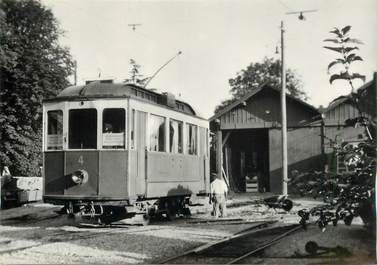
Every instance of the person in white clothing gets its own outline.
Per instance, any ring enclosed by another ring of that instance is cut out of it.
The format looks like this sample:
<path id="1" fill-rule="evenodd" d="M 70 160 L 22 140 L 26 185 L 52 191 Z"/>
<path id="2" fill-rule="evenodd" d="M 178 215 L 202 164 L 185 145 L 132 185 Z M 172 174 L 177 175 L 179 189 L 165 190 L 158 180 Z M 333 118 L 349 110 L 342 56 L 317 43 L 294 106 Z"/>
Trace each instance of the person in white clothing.
<path id="1" fill-rule="evenodd" d="M 210 203 L 213 203 L 213 213 L 215 218 L 219 218 L 218 217 L 220 213 L 220 217 L 226 217 L 226 199 L 228 191 L 228 187 L 223 179 L 216 178 L 211 182 L 210 189 Z"/>

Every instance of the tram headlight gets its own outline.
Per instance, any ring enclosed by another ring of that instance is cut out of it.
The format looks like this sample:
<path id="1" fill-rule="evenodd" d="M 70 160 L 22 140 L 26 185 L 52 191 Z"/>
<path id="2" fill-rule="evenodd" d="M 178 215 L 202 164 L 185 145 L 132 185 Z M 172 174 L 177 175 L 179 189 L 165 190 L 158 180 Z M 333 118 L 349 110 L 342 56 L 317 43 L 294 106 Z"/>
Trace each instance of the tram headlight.
<path id="1" fill-rule="evenodd" d="M 72 180 L 75 184 L 80 185 L 86 183 L 88 180 L 88 176 L 89 178 L 88 172 L 85 170 L 81 169 L 74 172 L 71 177 Z"/>

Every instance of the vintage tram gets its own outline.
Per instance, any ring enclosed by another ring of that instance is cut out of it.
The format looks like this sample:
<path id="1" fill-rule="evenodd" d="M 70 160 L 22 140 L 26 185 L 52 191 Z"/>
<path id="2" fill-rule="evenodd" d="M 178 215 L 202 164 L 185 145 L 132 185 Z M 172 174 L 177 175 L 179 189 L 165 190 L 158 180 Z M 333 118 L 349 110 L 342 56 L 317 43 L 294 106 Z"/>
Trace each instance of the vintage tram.
<path id="1" fill-rule="evenodd" d="M 164 213 L 171 219 L 177 214 L 186 214 L 188 199 L 191 195 L 204 195 L 209 193 L 209 140 L 208 121 L 200 117 L 188 103 L 178 100 L 170 93 L 158 93 L 132 84 L 117 84 L 110 80 L 100 80 L 85 83 L 85 85 L 68 87 L 62 91 L 54 98 L 43 100 L 43 135 L 44 201 L 59 205 L 64 205 L 64 210 L 71 215 L 77 215 L 103 223 L 107 223 L 141 213 L 147 221 L 151 214 Z"/>

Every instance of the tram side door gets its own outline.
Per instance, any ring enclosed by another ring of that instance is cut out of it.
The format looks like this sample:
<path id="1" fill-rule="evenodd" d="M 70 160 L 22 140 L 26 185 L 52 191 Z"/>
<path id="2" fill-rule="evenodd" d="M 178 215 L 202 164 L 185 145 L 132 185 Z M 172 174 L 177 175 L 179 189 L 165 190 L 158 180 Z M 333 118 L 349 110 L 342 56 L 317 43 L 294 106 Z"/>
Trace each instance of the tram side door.
<path id="1" fill-rule="evenodd" d="M 137 121 L 136 139 L 137 153 L 138 151 L 137 158 L 137 168 L 136 191 L 136 195 L 145 195 L 146 187 L 146 134 L 147 126 L 146 128 L 147 112 L 137 111 Z"/>

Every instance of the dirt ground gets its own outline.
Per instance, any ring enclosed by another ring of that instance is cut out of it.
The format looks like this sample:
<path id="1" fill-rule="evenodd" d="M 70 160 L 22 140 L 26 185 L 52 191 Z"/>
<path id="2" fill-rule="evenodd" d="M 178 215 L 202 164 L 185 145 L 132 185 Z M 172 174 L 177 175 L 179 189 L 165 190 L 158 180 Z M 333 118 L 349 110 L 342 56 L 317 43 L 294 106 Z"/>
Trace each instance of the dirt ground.
<path id="1" fill-rule="evenodd" d="M 275 211 L 255 202 L 259 198 L 252 194 L 232 195 L 227 203 L 228 207 L 228 216 L 225 221 L 217 222 L 210 222 L 214 219 L 210 214 L 211 207 L 206 200 L 202 200 L 203 206 L 191 208 L 192 218 L 180 218 L 173 221 L 159 220 L 152 221 L 149 226 L 142 226 L 134 225 L 130 222 L 117 223 L 110 227 L 80 227 L 74 220 L 54 213 L 60 208 L 49 204 L 37 203 L 31 204 L 16 208 L 0 211 L 0 264 L 86 264 L 90 263 L 115 264 L 154 263 L 210 242 L 214 242 L 244 230 L 257 221 L 276 220 L 279 224 L 290 223 L 298 223 L 297 210 L 318 205 L 320 201 L 298 198 L 294 199 L 294 208 L 288 213 L 281 210 Z M 369 234 L 362 225 L 360 220 L 356 220 L 351 227 L 340 224 L 336 227 L 329 226 L 323 234 L 317 226 L 309 226 L 307 230 L 294 233 L 255 256 L 246 260 L 247 264 L 373 264 L 375 260 L 376 245 L 374 236 Z M 321 259 L 308 255 L 305 250 L 305 244 L 309 241 L 315 241 L 319 246 L 334 249 L 342 249 L 347 255 L 335 257 L 332 252 L 322 255 Z"/>

